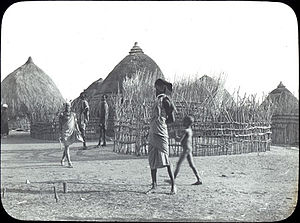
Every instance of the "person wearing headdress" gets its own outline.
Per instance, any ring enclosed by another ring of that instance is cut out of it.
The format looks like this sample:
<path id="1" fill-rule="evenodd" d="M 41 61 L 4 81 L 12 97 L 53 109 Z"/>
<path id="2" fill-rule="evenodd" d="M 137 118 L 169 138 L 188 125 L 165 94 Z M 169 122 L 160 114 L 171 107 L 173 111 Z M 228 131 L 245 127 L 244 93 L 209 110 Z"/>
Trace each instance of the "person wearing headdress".
<path id="1" fill-rule="evenodd" d="M 9 134 L 8 117 L 8 106 L 7 104 L 3 104 L 1 110 L 1 136 L 5 137 L 4 138 L 8 136 Z"/>
<path id="2" fill-rule="evenodd" d="M 83 91 L 80 95 L 81 104 L 80 105 L 79 118 L 78 122 L 79 124 L 79 128 L 82 135 L 83 141 L 83 149 L 87 149 L 86 142 L 86 127 L 89 121 L 89 105 L 86 99 L 86 96 L 84 92 Z"/>
<path id="3" fill-rule="evenodd" d="M 71 103 L 67 101 L 64 105 L 64 110 L 59 116 L 59 120 L 60 138 L 60 142 L 63 143 L 64 147 L 63 155 L 61 160 L 61 164 L 63 167 L 65 159 L 66 158 L 68 162 L 68 167 L 73 168 L 72 163 L 70 157 L 69 149 L 70 145 L 77 141 L 79 141 L 83 142 L 83 139 L 80 132 L 77 121 L 76 114 L 73 112 L 71 112 Z"/>
<path id="4" fill-rule="evenodd" d="M 174 105 L 169 96 L 172 92 L 172 84 L 162 79 L 158 79 L 155 81 L 156 97 L 153 106 L 150 124 L 149 135 L 149 144 L 148 159 L 151 171 L 152 185 L 151 189 L 145 193 L 152 192 L 156 189 L 157 185 L 157 169 L 160 168 L 166 167 L 170 178 L 171 184 L 171 190 L 170 194 L 176 194 L 176 187 L 174 182 L 174 178 L 169 157 L 168 133 L 167 124 L 171 123 L 175 121 L 175 114 L 176 109 Z"/>
<path id="5" fill-rule="evenodd" d="M 99 148 L 101 144 L 101 140 L 103 140 L 103 142 L 102 146 L 106 146 L 106 136 L 107 122 L 109 113 L 109 109 L 108 104 L 106 100 L 106 95 L 102 95 L 101 100 L 99 112 L 99 128 L 100 126 L 99 141 L 97 147 L 98 148 Z"/>

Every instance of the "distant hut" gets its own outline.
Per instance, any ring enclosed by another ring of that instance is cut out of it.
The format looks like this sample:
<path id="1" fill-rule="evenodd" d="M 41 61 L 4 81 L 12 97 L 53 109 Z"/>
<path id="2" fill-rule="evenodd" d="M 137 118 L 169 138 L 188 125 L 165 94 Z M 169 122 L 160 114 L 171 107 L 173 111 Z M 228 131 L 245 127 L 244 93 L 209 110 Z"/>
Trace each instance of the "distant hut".
<path id="1" fill-rule="evenodd" d="M 234 102 L 233 98 L 227 90 L 223 87 L 223 83 L 221 83 L 221 80 L 218 80 L 208 76 L 209 75 L 204 75 L 199 79 L 200 85 L 200 87 L 205 88 L 206 91 L 202 90 L 203 91 L 204 91 L 201 95 L 197 96 L 202 98 L 198 101 L 203 101 L 207 100 L 207 98 L 211 97 L 215 98 L 215 101 L 219 103 L 232 103 Z"/>
<path id="2" fill-rule="evenodd" d="M 141 80 L 149 81 L 150 79 L 154 83 L 155 79 L 164 77 L 161 70 L 154 60 L 144 53 L 142 49 L 139 47 L 136 41 L 134 45 L 127 56 L 118 63 L 102 82 L 97 85 L 97 91 L 94 91 L 91 95 L 88 89 L 85 90 L 90 107 L 90 121 L 89 128 L 97 129 L 97 117 L 99 110 L 99 106 L 102 94 L 110 95 L 116 93 L 121 93 L 123 90 L 123 82 L 128 78 L 133 78 L 140 74 Z M 109 133 L 112 129 L 112 121 L 108 123 Z M 110 110 L 110 115 L 109 119 L 112 120 L 113 112 L 114 111 Z M 110 109 L 112 109 L 113 105 L 110 105 Z M 75 108 L 77 103 L 74 102 Z M 108 101 L 109 105 L 111 103 Z"/>
<path id="3" fill-rule="evenodd" d="M 5 103 L 8 104 L 9 116 L 11 128 L 17 128 L 28 129 L 30 123 L 39 120 L 50 119 L 55 118 L 55 114 L 63 104 L 64 100 L 60 92 L 55 84 L 47 74 L 34 63 L 31 57 L 29 57 L 26 63 L 7 76 L 1 83 L 1 104 Z"/>
<path id="4" fill-rule="evenodd" d="M 282 82 L 280 82 L 276 89 L 270 92 L 266 99 L 265 99 L 261 105 L 264 107 L 271 106 L 273 110 L 272 121 L 272 143 L 274 144 L 295 145 L 299 145 L 299 100 L 284 86 Z"/>

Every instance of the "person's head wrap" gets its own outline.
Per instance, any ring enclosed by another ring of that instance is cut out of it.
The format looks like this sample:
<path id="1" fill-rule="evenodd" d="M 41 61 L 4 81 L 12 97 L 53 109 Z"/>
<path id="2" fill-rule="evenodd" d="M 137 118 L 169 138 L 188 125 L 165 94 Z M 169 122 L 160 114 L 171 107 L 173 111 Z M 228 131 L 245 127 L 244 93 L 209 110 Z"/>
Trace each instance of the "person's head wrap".
<path id="1" fill-rule="evenodd" d="M 164 93 L 168 93 L 171 94 L 172 92 L 172 84 L 169 82 L 163 79 L 160 78 L 155 81 L 155 86 L 165 86 L 165 88 L 167 92 Z"/>
<path id="2" fill-rule="evenodd" d="M 8 105 L 7 104 L 3 104 L 2 107 L 4 108 L 8 108 Z"/>

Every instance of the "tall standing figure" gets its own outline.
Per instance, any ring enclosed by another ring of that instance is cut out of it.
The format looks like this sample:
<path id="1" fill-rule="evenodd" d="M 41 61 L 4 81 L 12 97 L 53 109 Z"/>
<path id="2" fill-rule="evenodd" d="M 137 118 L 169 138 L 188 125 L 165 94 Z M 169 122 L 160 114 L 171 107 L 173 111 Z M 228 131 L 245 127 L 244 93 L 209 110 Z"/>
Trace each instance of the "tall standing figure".
<path id="1" fill-rule="evenodd" d="M 63 167 L 65 159 L 66 158 L 68 162 L 68 167 L 72 168 L 72 163 L 70 157 L 69 149 L 70 145 L 77 141 L 79 141 L 83 142 L 83 139 L 80 132 L 77 121 L 75 112 L 71 112 L 71 103 L 67 102 L 66 101 L 64 111 L 59 115 L 59 119 L 60 137 L 60 142 L 64 144 L 64 148 L 63 155 L 61 160 L 61 164 Z"/>
<path id="2" fill-rule="evenodd" d="M 101 140 L 103 140 L 103 142 L 102 146 L 106 146 L 106 136 L 107 122 L 109 113 L 109 109 L 108 104 L 106 100 L 106 95 L 102 95 L 99 112 L 99 120 L 100 118 L 99 124 L 100 130 L 99 137 L 99 141 L 97 147 L 98 148 L 99 148 L 101 144 Z"/>
<path id="3" fill-rule="evenodd" d="M 79 124 L 79 128 L 82 135 L 83 141 L 83 149 L 87 149 L 86 142 L 86 127 L 89 121 L 89 105 L 86 99 L 85 93 L 83 91 L 80 95 L 81 104 L 80 106 L 79 121 L 78 119 Z"/>
<path id="4" fill-rule="evenodd" d="M 175 111 L 175 107 L 167 94 L 171 94 L 172 90 L 172 84 L 162 79 L 157 79 L 155 83 L 156 97 L 154 102 L 150 124 L 149 137 L 149 148 L 148 157 L 149 163 L 151 170 L 152 186 L 150 190 L 145 193 L 151 192 L 156 189 L 157 185 L 157 169 L 160 168 L 166 167 L 170 178 L 171 184 L 171 190 L 170 194 L 176 194 L 176 189 L 174 181 L 174 178 L 169 159 L 168 133 L 167 124 L 175 121 L 175 117 L 174 113 Z"/>

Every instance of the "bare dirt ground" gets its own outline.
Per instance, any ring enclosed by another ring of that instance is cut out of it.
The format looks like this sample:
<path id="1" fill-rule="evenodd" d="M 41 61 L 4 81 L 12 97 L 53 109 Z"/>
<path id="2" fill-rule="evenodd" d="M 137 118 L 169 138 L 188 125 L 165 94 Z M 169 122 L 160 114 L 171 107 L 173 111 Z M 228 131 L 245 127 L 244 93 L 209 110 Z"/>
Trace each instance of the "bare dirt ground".
<path id="1" fill-rule="evenodd" d="M 271 147 L 271 151 L 260 153 L 220 156 L 195 157 L 194 160 L 203 180 L 203 185 L 191 186 L 195 178 L 186 160 L 183 164 L 176 182 L 179 192 L 175 195 L 169 195 L 170 185 L 163 180 L 168 179 L 167 169 L 158 169 L 158 189 L 156 193 L 144 194 L 150 187 L 151 180 L 147 157 L 138 157 L 130 155 L 123 155 L 112 153 L 112 143 L 107 147 L 98 149 L 94 147 L 97 142 L 88 142 L 89 150 L 80 150 L 81 143 L 77 143 L 71 146 L 71 157 L 74 167 L 73 169 L 60 166 L 60 161 L 62 154 L 58 142 L 49 142 L 30 138 L 28 133 L 13 132 L 7 139 L 1 139 L 1 199 L 4 210 L 14 218 L 22 220 L 41 220 L 104 221 L 250 221 L 277 221 L 288 218 L 295 209 L 298 198 L 299 148 Z M 179 157 L 171 157 L 173 168 Z M 67 183 L 67 193 L 63 193 L 63 182 Z M 54 195 L 54 185 L 57 191 L 58 197 L 57 203 Z"/>

